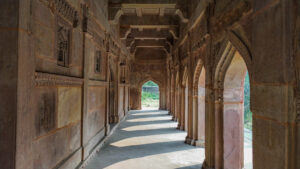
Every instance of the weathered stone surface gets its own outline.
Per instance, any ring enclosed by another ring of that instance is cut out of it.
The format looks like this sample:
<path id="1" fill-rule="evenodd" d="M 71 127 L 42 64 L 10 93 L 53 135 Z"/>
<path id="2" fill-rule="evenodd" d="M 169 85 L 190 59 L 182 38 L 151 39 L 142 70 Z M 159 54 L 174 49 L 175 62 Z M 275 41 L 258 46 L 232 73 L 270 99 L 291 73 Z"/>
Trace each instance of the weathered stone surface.
<path id="1" fill-rule="evenodd" d="M 58 121 L 57 124 L 58 128 L 60 128 L 70 124 L 73 123 L 79 122 L 81 118 L 81 112 L 82 108 L 81 103 L 81 88 L 75 88 L 59 87 L 58 90 L 58 105 L 57 109 L 58 113 L 57 117 Z"/>
<path id="2" fill-rule="evenodd" d="M 106 88 L 101 86 L 96 86 L 98 87 L 89 87 L 88 92 L 88 104 L 86 117 L 84 121 L 85 123 L 84 136 L 84 144 L 88 143 L 88 141 L 100 131 L 104 129 L 106 120 L 105 121 L 106 107 L 107 102 L 106 99 Z"/>

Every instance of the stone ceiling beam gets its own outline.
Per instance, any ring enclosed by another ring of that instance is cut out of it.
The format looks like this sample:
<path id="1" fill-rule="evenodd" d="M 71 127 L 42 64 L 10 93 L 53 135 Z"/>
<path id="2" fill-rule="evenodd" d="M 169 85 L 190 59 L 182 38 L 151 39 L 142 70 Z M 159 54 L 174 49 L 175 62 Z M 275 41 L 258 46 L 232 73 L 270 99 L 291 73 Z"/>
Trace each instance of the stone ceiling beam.
<path id="1" fill-rule="evenodd" d="M 169 53 L 171 48 L 170 47 L 167 41 L 168 40 L 137 40 L 137 39 L 133 41 L 132 42 L 129 47 L 130 51 L 135 51 L 137 47 L 138 48 L 163 48 Z"/>
<path id="2" fill-rule="evenodd" d="M 167 8 L 174 9 L 176 8 L 176 4 L 129 4 L 123 3 L 119 6 L 121 6 L 121 8 L 130 8 L 128 9 L 137 8 Z"/>
<path id="3" fill-rule="evenodd" d="M 109 4 L 117 4 L 121 3 L 134 4 L 149 4 L 153 3 L 153 1 L 147 0 L 109 0 Z M 177 4 L 178 0 L 155 0 L 155 4 Z"/>
<path id="4" fill-rule="evenodd" d="M 129 37 L 139 38 L 142 39 L 142 38 L 149 39 L 163 38 L 172 37 L 175 39 L 179 38 L 178 37 L 178 29 L 175 27 L 165 27 L 155 26 L 157 27 L 153 27 L 153 29 L 143 28 L 143 31 L 138 31 L 140 27 L 134 27 L 136 28 L 128 27 L 121 27 L 120 30 L 120 35 L 121 39 L 126 39 Z"/>
<path id="5" fill-rule="evenodd" d="M 135 43 L 135 45 L 138 46 L 147 46 L 151 47 L 158 46 L 165 46 L 167 44 L 166 41 L 167 40 L 137 40 L 136 38 Z"/>
<path id="6" fill-rule="evenodd" d="M 120 20 L 120 24 L 121 26 L 130 27 L 130 25 L 147 26 L 164 25 L 176 26 L 179 25 L 178 20 L 178 19 L 173 16 L 166 16 L 162 17 L 150 15 L 144 15 L 143 17 L 133 16 L 127 16 L 123 15 Z"/>

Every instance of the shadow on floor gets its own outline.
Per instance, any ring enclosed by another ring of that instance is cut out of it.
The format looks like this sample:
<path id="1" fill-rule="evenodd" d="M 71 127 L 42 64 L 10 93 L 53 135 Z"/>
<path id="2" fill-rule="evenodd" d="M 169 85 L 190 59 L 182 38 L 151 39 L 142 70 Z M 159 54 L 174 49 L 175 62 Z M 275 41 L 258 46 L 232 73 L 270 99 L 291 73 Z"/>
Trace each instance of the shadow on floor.
<path id="1" fill-rule="evenodd" d="M 121 123 L 119 127 L 100 151 L 90 162 L 84 169 L 102 169 L 106 168 L 113 169 L 134 169 L 132 168 L 145 169 L 151 168 L 160 169 L 186 169 L 201 168 L 202 159 L 197 156 L 204 155 L 204 150 L 202 149 L 191 146 L 184 143 L 186 133 L 176 129 L 177 123 L 171 121 L 171 116 L 168 115 L 166 111 L 148 111 L 132 111 L 123 123 Z M 152 121 L 147 121 L 147 118 L 151 118 L 156 118 Z M 181 159 L 185 164 L 178 163 Z M 130 122 L 130 120 L 135 120 L 134 122 Z M 169 120 L 165 118 L 169 116 Z M 188 158 L 190 154 L 192 158 Z"/>
<path id="2" fill-rule="evenodd" d="M 202 165 L 198 164 L 200 165 L 195 165 L 183 167 L 177 168 L 175 169 L 201 169 Z"/>

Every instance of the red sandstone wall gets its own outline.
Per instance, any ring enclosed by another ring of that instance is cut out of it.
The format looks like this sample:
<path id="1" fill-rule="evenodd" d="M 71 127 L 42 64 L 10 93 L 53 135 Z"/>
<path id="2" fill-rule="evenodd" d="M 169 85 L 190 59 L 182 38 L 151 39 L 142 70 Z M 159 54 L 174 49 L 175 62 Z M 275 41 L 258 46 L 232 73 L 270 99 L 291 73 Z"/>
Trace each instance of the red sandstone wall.
<path id="1" fill-rule="evenodd" d="M 22 63 L 20 67 L 20 86 L 19 95 L 20 101 L 17 105 L 21 106 L 19 110 L 17 123 L 16 168 L 21 169 L 62 168 L 75 168 L 82 160 L 87 158 L 93 151 L 95 147 L 105 135 L 107 130 L 108 116 L 108 63 L 109 59 L 108 52 L 116 54 L 121 47 L 113 35 L 110 37 L 104 34 L 109 32 L 109 25 L 106 18 L 108 14 L 107 9 L 108 1 L 91 1 L 87 3 L 90 5 L 89 11 L 90 15 L 87 30 L 83 30 L 82 19 L 84 11 L 84 7 L 81 0 L 66 1 L 69 7 L 79 15 L 77 24 L 63 13 L 59 13 L 54 6 L 58 4 L 49 4 L 50 1 L 31 0 L 33 1 L 22 0 L 22 9 L 23 15 L 20 27 L 22 27 L 24 35 L 20 34 L 20 54 L 19 59 Z M 65 35 L 69 43 L 67 52 L 69 53 L 66 66 L 62 65 L 58 62 L 58 28 L 61 24 L 69 30 Z M 100 71 L 96 73 L 96 52 L 101 53 L 101 58 Z M 11 163 L 7 163 L 4 168 L 13 168 Z M 126 99 L 119 101 L 126 107 Z M 126 92 L 121 96 L 125 99 Z"/>

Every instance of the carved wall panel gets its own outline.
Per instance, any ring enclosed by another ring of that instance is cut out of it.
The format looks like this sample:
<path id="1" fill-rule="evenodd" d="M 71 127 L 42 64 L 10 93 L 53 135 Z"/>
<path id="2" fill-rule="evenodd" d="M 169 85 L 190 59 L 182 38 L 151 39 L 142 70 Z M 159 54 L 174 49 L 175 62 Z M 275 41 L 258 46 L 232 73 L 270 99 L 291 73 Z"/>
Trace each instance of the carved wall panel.
<path id="1" fill-rule="evenodd" d="M 47 133 L 52 130 L 56 128 L 56 124 L 57 122 L 56 118 L 57 114 L 56 108 L 57 104 L 56 99 L 57 97 L 56 90 L 51 88 L 40 87 L 36 89 L 35 97 L 36 95 L 36 113 L 35 118 L 36 116 L 35 123 L 36 135 L 39 136 Z"/>
<path id="2" fill-rule="evenodd" d="M 106 98 L 106 87 L 100 86 L 90 86 L 88 89 L 88 102 L 87 106 L 88 108 L 86 116 L 85 114 L 84 125 L 84 143 L 85 143 L 89 140 L 105 127 L 105 123 L 106 103 L 107 103 Z"/>
<path id="3" fill-rule="evenodd" d="M 56 33 L 56 51 L 57 63 L 59 66 L 68 67 L 69 67 L 70 52 L 71 40 L 71 30 L 70 26 L 61 18 L 59 17 L 57 18 Z"/>
<path id="4" fill-rule="evenodd" d="M 78 27 L 79 21 L 77 12 L 67 1 L 61 0 L 49 1 L 48 4 L 37 0 L 33 0 L 33 6 L 37 9 L 34 13 L 33 18 L 31 29 L 32 29 L 34 39 L 33 39 L 35 47 L 34 46 L 34 51 L 36 59 L 36 71 L 38 72 L 51 73 L 63 75 L 67 76 L 82 77 L 83 58 L 82 55 L 82 32 L 81 27 Z M 42 18 L 43 15 L 47 18 Z"/>
<path id="5" fill-rule="evenodd" d="M 108 62 L 107 53 L 104 48 L 98 46 L 97 42 L 93 41 L 93 39 L 89 39 L 86 43 L 86 51 L 85 55 L 89 58 L 89 64 L 90 62 L 91 66 L 89 66 L 89 78 L 92 80 L 106 81 L 107 79 L 107 73 L 108 65 L 107 67 Z"/>
<path id="6" fill-rule="evenodd" d="M 58 109 L 57 107 L 58 113 L 57 117 L 58 121 L 57 123 L 58 128 L 60 128 L 68 125 L 72 123 L 76 123 L 80 121 L 81 117 L 82 108 L 81 103 L 82 102 L 81 95 L 82 97 L 81 91 L 82 89 L 78 87 L 71 87 L 73 88 L 67 87 L 58 87 Z"/>

